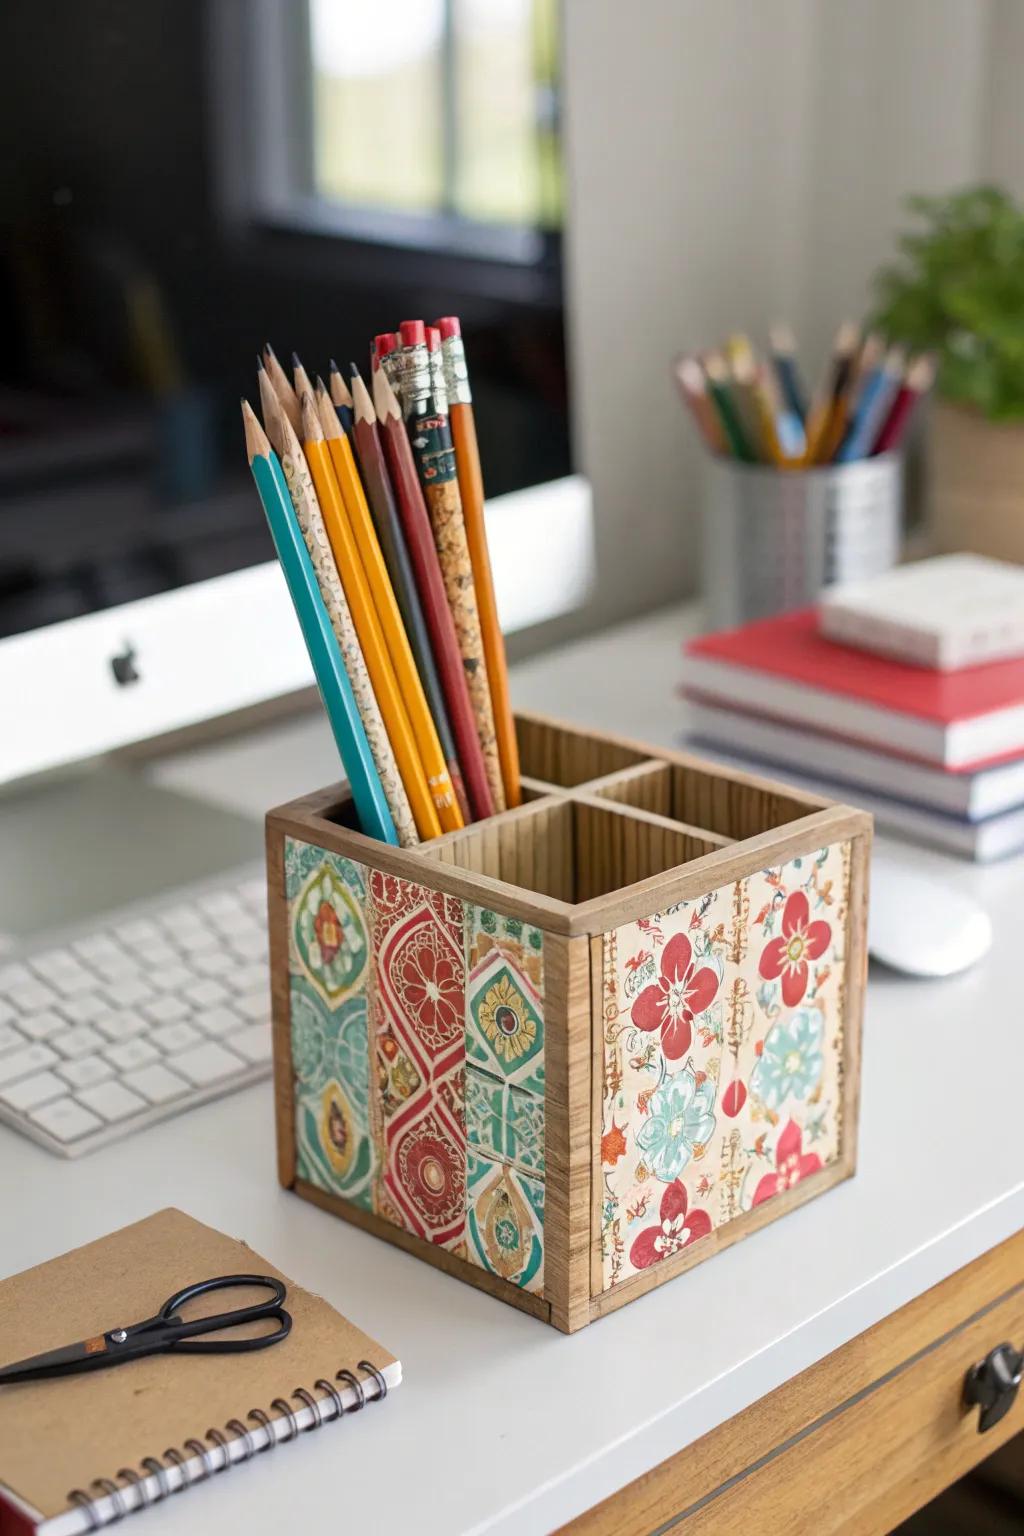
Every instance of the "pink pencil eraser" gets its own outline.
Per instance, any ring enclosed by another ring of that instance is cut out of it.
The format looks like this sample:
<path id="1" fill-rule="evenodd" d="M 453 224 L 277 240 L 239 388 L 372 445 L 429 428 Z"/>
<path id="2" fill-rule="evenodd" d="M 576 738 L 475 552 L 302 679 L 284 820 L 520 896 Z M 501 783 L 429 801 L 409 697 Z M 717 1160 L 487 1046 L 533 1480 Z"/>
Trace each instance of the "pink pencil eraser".
<path id="1" fill-rule="evenodd" d="M 435 323 L 442 339 L 461 336 L 461 329 L 459 319 L 453 315 L 439 318 Z"/>
<path id="2" fill-rule="evenodd" d="M 401 322 L 400 328 L 401 344 L 406 347 L 410 347 L 420 344 L 425 344 L 426 338 L 424 322 L 420 320 L 409 320 Z"/>
<path id="3" fill-rule="evenodd" d="M 378 358 L 382 357 L 395 350 L 398 343 L 394 333 L 379 333 L 374 339 L 375 354 Z"/>
<path id="4" fill-rule="evenodd" d="M 441 335 L 439 329 L 435 327 L 426 327 L 426 334 L 428 350 L 432 352 L 440 350 L 441 342 Z"/>

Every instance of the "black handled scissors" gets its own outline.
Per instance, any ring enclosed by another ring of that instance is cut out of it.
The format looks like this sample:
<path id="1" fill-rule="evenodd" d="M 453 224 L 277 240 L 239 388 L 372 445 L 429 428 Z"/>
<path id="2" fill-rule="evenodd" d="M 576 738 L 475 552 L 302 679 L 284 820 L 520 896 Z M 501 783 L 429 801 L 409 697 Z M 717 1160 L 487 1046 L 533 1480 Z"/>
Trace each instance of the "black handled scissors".
<path id="1" fill-rule="evenodd" d="M 266 1348 L 286 1338 L 292 1326 L 292 1316 L 282 1307 L 287 1287 L 277 1279 L 263 1275 L 226 1275 L 190 1285 L 166 1299 L 157 1316 L 0 1367 L 0 1385 L 101 1369 L 157 1353 L 240 1353 Z M 209 1292 L 232 1287 L 255 1287 L 271 1292 L 267 1300 L 219 1314 L 205 1316 L 186 1322 L 178 1314 L 188 1302 Z M 201 1335 L 233 1328 L 263 1318 L 275 1320 L 280 1326 L 274 1331 L 243 1338 L 202 1339 Z"/>

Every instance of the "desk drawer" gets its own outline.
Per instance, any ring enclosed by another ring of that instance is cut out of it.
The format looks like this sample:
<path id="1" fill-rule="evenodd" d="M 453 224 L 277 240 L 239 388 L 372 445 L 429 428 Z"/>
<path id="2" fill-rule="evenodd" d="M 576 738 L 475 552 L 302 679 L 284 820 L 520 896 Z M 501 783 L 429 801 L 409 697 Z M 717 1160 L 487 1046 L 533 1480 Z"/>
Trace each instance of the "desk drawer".
<path id="1" fill-rule="evenodd" d="M 1002 1420 L 985 1434 L 978 1433 L 978 1409 L 964 1407 L 963 1392 L 966 1372 L 1004 1341 L 1024 1348 L 1024 1234 L 989 1253 L 565 1528 L 575 1536 L 632 1536 L 678 1529 L 687 1536 L 734 1536 L 745 1531 L 786 1532 L 788 1536 L 882 1536 L 1024 1427 L 1024 1390 Z"/>

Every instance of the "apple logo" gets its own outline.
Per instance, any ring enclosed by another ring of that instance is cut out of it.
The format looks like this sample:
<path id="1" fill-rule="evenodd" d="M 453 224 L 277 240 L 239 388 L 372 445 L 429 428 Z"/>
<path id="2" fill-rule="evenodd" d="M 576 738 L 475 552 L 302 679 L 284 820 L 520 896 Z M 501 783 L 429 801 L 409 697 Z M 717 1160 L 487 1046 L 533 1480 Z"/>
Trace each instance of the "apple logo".
<path id="1" fill-rule="evenodd" d="M 140 681 L 140 674 L 135 664 L 136 660 L 136 652 L 131 642 L 125 642 L 123 650 L 110 658 L 110 665 L 118 685 L 123 686 Z"/>

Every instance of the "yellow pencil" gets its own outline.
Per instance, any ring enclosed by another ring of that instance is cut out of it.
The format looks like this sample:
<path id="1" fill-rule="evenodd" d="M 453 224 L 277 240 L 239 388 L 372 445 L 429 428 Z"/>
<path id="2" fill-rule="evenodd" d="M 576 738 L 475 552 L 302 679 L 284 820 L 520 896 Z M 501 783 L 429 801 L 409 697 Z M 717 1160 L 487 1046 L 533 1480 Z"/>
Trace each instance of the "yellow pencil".
<path id="1" fill-rule="evenodd" d="M 313 397 L 308 391 L 300 403 L 303 433 L 303 449 L 309 465 L 328 536 L 354 620 L 370 677 L 388 732 L 420 837 L 425 839 L 441 835 L 441 826 L 428 783 L 428 779 L 409 717 L 355 539 Z M 446 767 L 443 772 L 451 793 Z"/>

